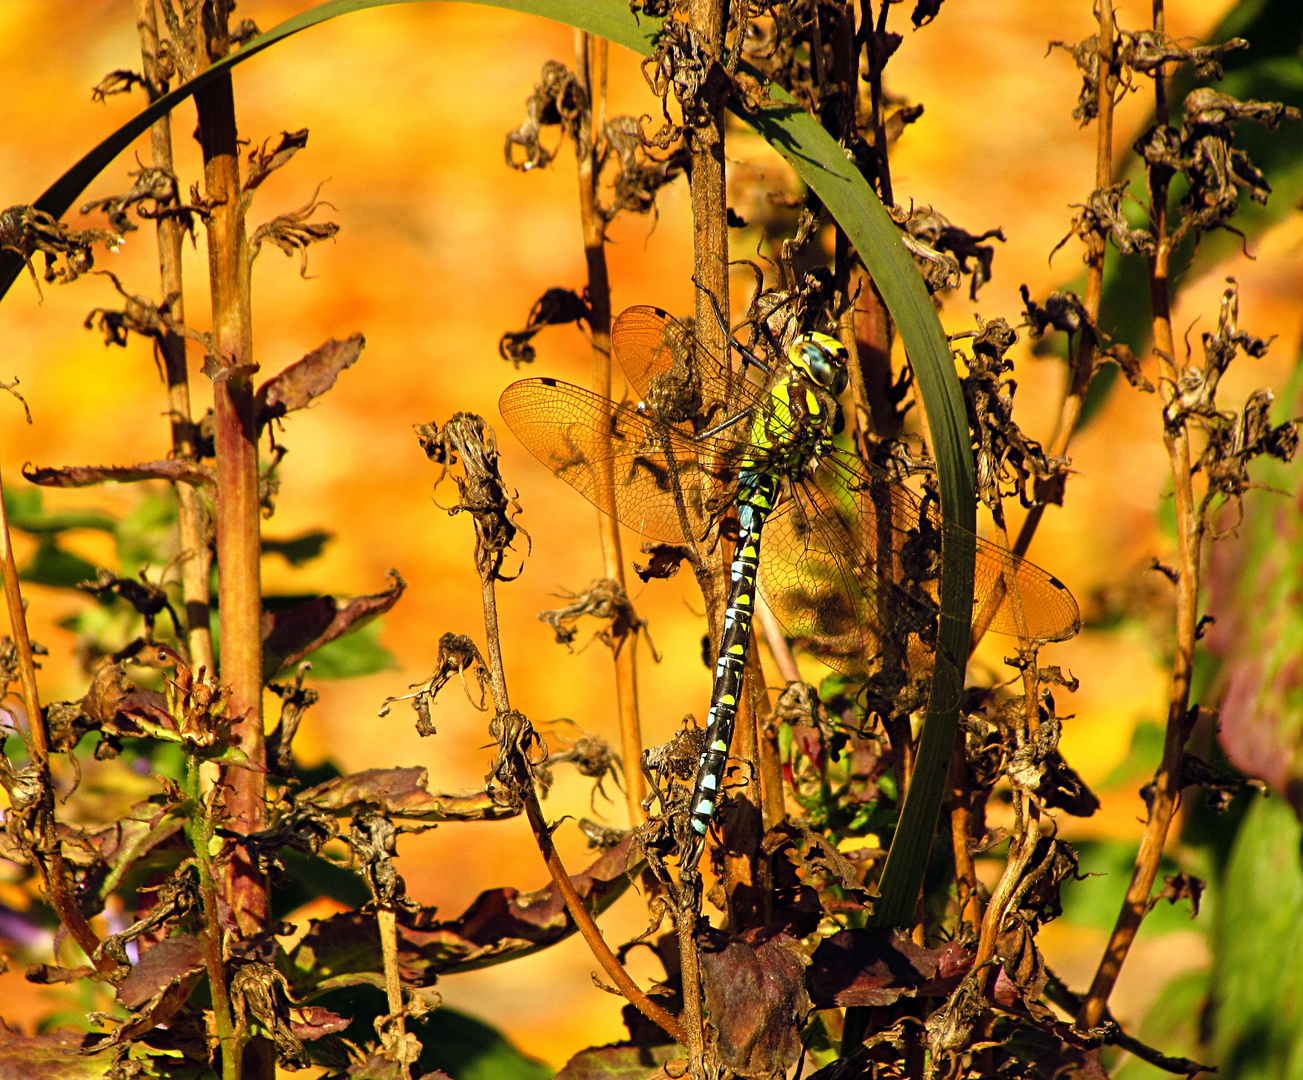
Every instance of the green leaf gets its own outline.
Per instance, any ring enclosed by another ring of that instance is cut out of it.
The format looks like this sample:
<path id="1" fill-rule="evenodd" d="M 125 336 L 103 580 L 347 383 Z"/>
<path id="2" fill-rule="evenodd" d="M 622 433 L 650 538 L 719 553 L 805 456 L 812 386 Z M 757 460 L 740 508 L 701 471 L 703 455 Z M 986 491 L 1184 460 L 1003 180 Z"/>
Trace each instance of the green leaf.
<path id="1" fill-rule="evenodd" d="M 1303 869 L 1299 858 L 1303 832 L 1297 817 L 1283 800 L 1262 795 L 1250 807 L 1226 868 L 1222 907 L 1217 914 L 1213 945 L 1211 1039 L 1221 1080 L 1273 1080 L 1303 1077 Z"/>
<path id="2" fill-rule="evenodd" d="M 277 885 L 272 894 L 272 919 L 280 921 L 310 901 L 323 896 L 351 908 L 361 907 L 371 899 L 371 893 L 364 880 L 357 872 L 321 856 L 309 855 L 284 848 L 279 855 L 285 872 L 285 880 Z"/>
<path id="3" fill-rule="evenodd" d="M 274 539 L 266 537 L 261 538 L 261 554 L 279 554 L 292 566 L 297 567 L 320 557 L 326 544 L 334 538 L 334 533 L 319 529 L 308 531 L 287 539 Z"/>
<path id="4" fill-rule="evenodd" d="M 36 486 L 15 489 L 6 489 L 4 495 L 6 512 L 11 527 L 35 535 L 47 535 L 74 529 L 92 529 L 113 534 L 117 524 L 115 517 L 104 512 L 94 510 L 46 512 L 43 507 L 43 491 Z"/>
<path id="5" fill-rule="evenodd" d="M 1074 844 L 1084 879 L 1079 881 L 1069 879 L 1062 884 L 1060 894 L 1064 921 L 1105 931 L 1111 930 L 1123 901 L 1134 869 L 1137 844 L 1121 841 L 1079 841 Z M 1150 937 L 1190 929 L 1200 930 L 1206 927 L 1207 919 L 1192 919 L 1190 905 L 1186 900 L 1173 904 L 1164 900 L 1159 902 L 1141 924 L 1140 937 Z M 1176 874 L 1181 868 L 1165 854 L 1160 862 L 1158 880 L 1161 887 L 1163 876 Z"/>
<path id="6" fill-rule="evenodd" d="M 41 542 L 26 565 L 20 571 L 19 580 L 60 588 L 75 588 L 80 582 L 96 580 L 97 567 L 79 556 L 61 548 L 53 537 L 47 536 Z"/>
<path id="7" fill-rule="evenodd" d="M 349 679 L 397 669 L 398 665 L 393 653 L 380 643 L 382 624 L 377 620 L 366 624 L 358 629 L 328 643 L 306 657 L 313 664 L 312 677 L 322 679 Z"/>
<path id="8" fill-rule="evenodd" d="M 556 1071 L 544 1063 L 521 1052 L 496 1029 L 477 1019 L 449 1008 L 441 1008 L 427 1016 L 414 1030 L 424 1047 L 417 1067 L 423 1071 L 441 1070 L 456 1080 L 548 1080 Z"/>

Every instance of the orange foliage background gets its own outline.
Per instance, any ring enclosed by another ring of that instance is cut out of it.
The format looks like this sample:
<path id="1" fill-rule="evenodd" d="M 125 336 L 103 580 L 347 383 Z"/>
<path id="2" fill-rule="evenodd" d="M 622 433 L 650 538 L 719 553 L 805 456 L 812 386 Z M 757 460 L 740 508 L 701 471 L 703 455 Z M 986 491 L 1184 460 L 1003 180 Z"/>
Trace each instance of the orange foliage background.
<path id="1" fill-rule="evenodd" d="M 250 227 L 306 202 L 320 181 L 341 233 L 310 253 L 310 277 L 268 248 L 254 267 L 255 358 L 270 375 L 323 341 L 361 330 L 369 343 L 360 362 L 314 408 L 290 417 L 280 438 L 290 449 L 269 537 L 324 527 L 336 534 L 323 559 L 294 571 L 275 555 L 263 560 L 268 591 L 373 593 L 395 566 L 411 586 L 383 628 L 400 668 L 349 682 L 317 682 L 323 701 L 308 714 L 296 747 L 308 764 L 330 757 L 343 769 L 424 764 L 434 791 L 479 786 L 490 758 L 486 719 L 451 686 L 435 709 L 438 736 L 420 740 L 405 705 L 378 719 L 380 701 L 425 678 L 445 630 L 483 636 L 468 520 L 448 516 L 452 490 L 431 491 L 437 473 L 418 448 L 411 426 L 470 409 L 499 427 L 505 476 L 518 487 L 533 548 L 522 547 L 523 575 L 499 591 L 512 703 L 540 725 L 561 716 L 615 740 L 611 661 L 600 643 L 569 653 L 534 616 L 601 572 L 593 508 L 537 464 L 499 423 L 495 400 L 517 373 L 497 357 L 498 335 L 523 324 L 532 300 L 552 284 L 581 289 L 584 277 L 572 153 L 565 149 L 551 169 L 524 175 L 504 167 L 502 148 L 545 59 L 574 63 L 574 33 L 541 19 L 474 5 L 419 3 L 360 13 L 293 37 L 235 71 L 240 133 L 254 142 L 307 126 L 309 147 L 260 189 Z M 1094 133 L 1070 119 L 1080 80 L 1066 53 L 1045 54 L 1049 39 L 1073 41 L 1092 33 L 1091 5 L 1012 0 L 998 5 L 949 2 L 934 25 L 916 33 L 893 13 L 906 41 L 889 68 L 889 89 L 927 107 L 893 152 L 897 200 L 932 205 L 971 232 L 1002 225 L 1007 236 L 977 305 L 952 295 L 942 316 L 950 332 L 971 328 L 973 311 L 1019 322 L 1023 282 L 1039 300 L 1080 273 L 1076 241 L 1046 262 L 1093 183 Z M 166 456 L 165 395 L 146 341 L 111 350 L 80 324 L 89 308 L 118 303 L 109 280 L 91 276 L 68 288 L 17 282 L 0 311 L 0 377 L 18 376 L 36 419 L 27 427 L 16 404 L 0 398 L 0 458 L 7 484 L 21 487 L 20 464 L 127 463 Z M 93 105 L 88 90 L 112 68 L 140 68 L 131 2 L 6 0 L 0 10 L 0 205 L 29 202 L 85 151 L 142 107 L 140 95 Z M 1152 555 L 1169 556 L 1171 545 L 1156 523 L 1166 481 L 1156 399 L 1119 388 L 1103 416 L 1076 439 L 1066 508 L 1049 512 L 1031 554 L 1068 584 L 1089 613 L 1097 589 L 1138 580 Z M 559 1065 L 579 1046 L 620 1038 L 619 1002 L 591 986 L 592 959 L 577 939 L 522 961 L 441 982 L 443 1000 L 498 1025 L 526 1050 Z M 1066 757 L 1095 782 L 1124 758 L 1135 722 L 1164 716 L 1164 641 L 1133 626 L 1122 632 L 1089 631 L 1044 653 L 1083 680 L 1075 697 L 1061 696 Z M 1278 338 L 1266 361 L 1241 361 L 1222 384 L 1228 401 L 1259 385 L 1280 385 L 1299 344 L 1300 225 L 1297 217 L 1256 244 L 1256 262 L 1241 258 L 1185 289 L 1173 321 L 1179 332 L 1203 313 L 1195 333 L 1214 325 L 1225 272 L 1242 284 L 1241 327 Z M 401 868 L 412 896 L 452 917 L 486 887 L 540 888 L 547 877 L 524 821 L 449 827 L 402 842 Z M 646 742 L 663 742 L 687 714 L 705 715 L 710 679 L 700 660 L 701 600 L 686 576 L 634 590 L 664 663 L 639 658 Z M 687 188 L 682 179 L 662 193 L 657 219 L 619 219 L 609 248 L 615 309 L 641 302 L 687 312 L 693 302 Z M 81 696 L 70 635 L 55 624 L 80 602 L 67 593 L 28 588 L 32 634 L 52 650 L 41 676 L 43 701 Z M 1156 989 L 1154 970 L 1198 962 L 1202 945 L 1194 933 L 1139 943 L 1113 1002 L 1122 1021 L 1133 1019 Z M 1032 358 L 1025 332 L 1015 349 L 1021 422 L 1030 434 L 1048 439 L 1065 377 L 1059 363 Z M 1051 963 L 1076 987 L 1089 980 L 1104 934 L 1054 923 L 1041 937 Z M 731 200 L 740 206 L 759 177 L 795 185 L 781 161 L 746 131 L 730 142 Z M 1094 819 L 1064 823 L 1069 836 L 1139 837 L 1143 806 L 1133 790 L 1110 794 Z M 141 228 L 118 254 L 97 258 L 134 293 L 158 293 L 152 229 Z M 536 373 L 586 382 L 589 346 L 572 327 L 540 336 Z M 611 48 L 610 113 L 659 114 L 631 53 Z M 27 1025 L 52 1004 L 13 970 L 0 977 L 0 1012 Z M 1169 33 L 1203 37 L 1227 7 L 1226 0 L 1184 0 L 1169 5 Z M 546 809 L 553 818 L 591 813 L 589 784 L 563 769 Z M 184 187 L 200 176 L 192 104 L 175 114 L 174 138 Z M 188 320 L 207 326 L 203 238 L 186 261 Z M 46 493 L 49 507 L 130 507 L 130 489 Z M 646 913 L 632 893 L 601 921 L 611 942 L 641 933 Z M 266 30 L 309 4 L 249 0 L 237 12 Z M 1123 153 L 1148 115 L 1148 102 L 1131 97 L 1118 115 L 1116 152 Z M 126 155 L 86 193 L 89 199 L 127 189 Z M 562 825 L 557 843 L 572 869 L 590 859 L 576 829 Z M 88 559 L 111 564 L 112 550 L 98 533 L 71 542 Z M 1149 4 L 1118 2 L 1123 26 L 1143 25 Z M 196 415 L 210 397 L 193 351 Z M 734 231 L 735 256 L 751 256 L 754 240 Z M 624 825 L 620 798 L 595 807 Z M 734 279 L 738 307 L 751 280 L 744 271 Z M 983 662 L 999 663 L 999 641 L 986 644 Z"/>

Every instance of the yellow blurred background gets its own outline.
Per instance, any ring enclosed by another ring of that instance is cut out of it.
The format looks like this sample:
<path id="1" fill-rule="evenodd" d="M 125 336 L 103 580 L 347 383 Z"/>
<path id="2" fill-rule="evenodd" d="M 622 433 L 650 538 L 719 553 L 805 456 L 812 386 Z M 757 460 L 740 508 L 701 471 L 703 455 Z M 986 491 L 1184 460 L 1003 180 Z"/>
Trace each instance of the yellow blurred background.
<path id="1" fill-rule="evenodd" d="M 289 448 L 269 537 L 287 537 L 320 526 L 336 534 L 323 559 L 294 571 L 275 555 L 263 560 L 267 591 L 374 593 L 394 566 L 411 586 L 383 628 L 399 668 L 352 682 L 316 682 L 323 700 L 307 716 L 296 747 L 308 764 L 330 757 L 343 769 L 424 764 L 433 791 L 478 787 L 490 760 L 486 720 L 451 685 L 434 709 L 438 735 L 421 740 L 404 705 L 379 719 L 381 701 L 426 678 L 445 630 L 483 637 L 469 521 L 444 512 L 454 500 L 418 447 L 411 425 L 476 411 L 498 427 L 505 475 L 518 489 L 533 547 L 522 546 L 523 575 L 498 593 L 512 703 L 539 724 L 561 717 L 616 740 L 611 661 L 600 643 L 569 653 L 534 616 L 600 574 L 594 510 L 520 448 L 496 416 L 497 395 L 522 373 L 587 381 L 588 344 L 573 327 L 543 333 L 534 371 L 518 373 L 497 357 L 498 336 L 523 325 L 532 301 L 548 287 L 584 285 L 573 156 L 567 148 L 549 170 L 522 175 L 503 166 L 503 146 L 546 59 L 574 63 L 574 33 L 541 19 L 469 4 L 415 3 L 355 14 L 296 36 L 236 69 L 235 92 L 241 135 L 257 144 L 283 130 L 310 129 L 308 148 L 261 187 L 250 226 L 305 203 L 321 181 L 339 237 L 310 251 L 310 280 L 299 278 L 297 261 L 266 248 L 254 268 L 255 359 L 269 376 L 328 338 L 365 333 L 363 359 L 309 410 L 289 417 L 280 440 Z M 962 294 L 948 298 L 942 318 L 951 332 L 973 327 L 973 312 L 1020 321 L 1022 283 L 1039 299 L 1080 273 L 1076 241 L 1047 261 L 1093 183 L 1094 133 L 1070 119 L 1080 80 L 1066 53 L 1045 54 L 1050 39 L 1074 41 L 1092 32 L 1091 4 L 950 2 L 933 25 L 915 33 L 893 12 L 906 40 L 889 67 L 888 88 L 927 109 L 894 150 L 893 177 L 898 202 L 932 205 L 971 232 L 1003 226 L 993 277 L 974 305 Z M 21 464 L 123 464 L 166 456 L 165 397 L 146 341 L 111 350 L 81 324 L 89 308 L 118 304 L 107 277 L 37 291 L 24 275 L 0 307 L 0 378 L 18 376 L 36 421 L 27 427 L 17 406 L 1 398 L 0 457 L 6 484 L 21 488 Z M 142 107 L 139 95 L 92 104 L 89 89 L 113 68 L 140 68 L 132 5 L 126 0 L 4 0 L 0 27 L 0 206 L 30 202 L 79 156 Z M 1156 519 L 1166 482 L 1157 400 L 1122 388 L 1075 444 L 1066 508 L 1048 513 L 1030 556 L 1065 581 L 1087 610 L 1097 589 L 1138 580 L 1152 557 L 1170 554 Z M 580 1047 L 623 1037 L 618 1001 L 591 985 L 592 958 L 575 939 L 524 961 L 442 981 L 443 1000 L 501 1027 L 521 1048 L 558 1066 Z M 1044 653 L 1083 680 L 1076 696 L 1060 696 L 1066 758 L 1092 783 L 1123 760 L 1136 722 L 1164 715 L 1164 642 L 1133 627 L 1123 632 L 1089 631 Z M 1265 361 L 1241 361 L 1222 385 L 1227 402 L 1260 385 L 1281 386 L 1299 347 L 1303 228 L 1296 216 L 1183 293 L 1173 321 L 1180 333 L 1202 314 L 1194 334 L 1213 326 L 1225 274 L 1241 282 L 1241 327 L 1277 340 Z M 414 897 L 453 918 L 485 887 L 540 888 L 548 878 L 524 821 L 447 827 L 402 842 L 401 870 Z M 704 717 L 710 685 L 699 651 L 704 621 L 690 575 L 633 590 L 664 663 L 639 657 L 646 741 L 663 742 L 689 712 Z M 690 226 L 684 180 L 662 192 L 657 218 L 618 220 L 609 247 L 615 309 L 646 302 L 685 313 L 692 305 Z M 40 676 L 43 701 L 81 696 L 70 634 L 55 624 L 80 602 L 64 593 L 28 588 L 32 634 L 52 651 Z M 1122 1021 L 1136 1018 L 1167 975 L 1202 958 L 1194 932 L 1139 943 L 1113 1002 Z M 1048 439 L 1064 381 L 1058 362 L 1033 359 L 1025 332 L 1015 350 L 1022 427 Z M 1041 937 L 1051 963 L 1077 989 L 1090 978 L 1104 933 L 1054 924 Z M 1139 838 L 1143 805 L 1133 789 L 1110 794 L 1094 819 L 1063 823 L 1069 837 Z M 134 293 L 158 293 L 153 231 L 142 227 L 117 254 L 96 258 Z M 610 113 L 659 114 L 632 54 L 611 48 Z M 729 146 L 735 193 L 751 175 L 787 176 L 785 165 L 745 132 Z M 1228 5 L 1225 0 L 1181 0 L 1168 5 L 1173 36 L 1204 38 Z M 0 1013 L 28 1025 L 43 1008 L 40 992 L 13 970 L 0 976 Z M 545 809 L 554 818 L 591 814 L 589 784 L 563 769 Z M 128 487 L 46 493 L 47 506 L 128 508 L 136 496 Z M 200 175 L 192 104 L 178 110 L 173 134 L 184 187 Z M 203 238 L 186 262 L 188 321 L 208 325 Z M 643 931 L 646 911 L 631 893 L 601 923 L 616 944 Z M 246 0 L 237 12 L 266 30 L 309 4 Z M 1133 96 L 1119 109 L 1115 148 L 1122 153 L 1148 115 L 1148 103 Z M 556 834 L 563 859 L 576 870 L 591 858 L 572 823 Z M 86 199 L 126 190 L 129 153 L 94 184 Z M 103 538 L 88 533 L 69 544 L 93 562 L 112 558 Z M 1144 25 L 1148 3 L 1116 3 L 1123 26 Z M 211 398 L 192 351 L 197 415 Z M 617 826 L 626 822 L 618 799 L 596 805 Z M 745 271 L 734 278 L 736 308 L 751 283 Z M 992 642 L 982 658 L 998 665 L 1002 644 Z"/>

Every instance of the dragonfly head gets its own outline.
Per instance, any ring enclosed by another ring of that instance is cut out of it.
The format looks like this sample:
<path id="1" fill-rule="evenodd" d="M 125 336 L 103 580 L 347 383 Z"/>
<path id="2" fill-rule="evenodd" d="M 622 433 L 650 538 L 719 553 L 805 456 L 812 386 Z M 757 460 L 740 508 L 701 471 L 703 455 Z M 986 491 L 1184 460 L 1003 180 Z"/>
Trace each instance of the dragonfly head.
<path id="1" fill-rule="evenodd" d="M 835 338 L 826 334 L 816 332 L 804 335 L 797 339 L 789 351 L 788 358 L 790 363 L 820 386 L 839 396 L 846 388 L 848 381 L 848 354 L 844 346 Z"/>

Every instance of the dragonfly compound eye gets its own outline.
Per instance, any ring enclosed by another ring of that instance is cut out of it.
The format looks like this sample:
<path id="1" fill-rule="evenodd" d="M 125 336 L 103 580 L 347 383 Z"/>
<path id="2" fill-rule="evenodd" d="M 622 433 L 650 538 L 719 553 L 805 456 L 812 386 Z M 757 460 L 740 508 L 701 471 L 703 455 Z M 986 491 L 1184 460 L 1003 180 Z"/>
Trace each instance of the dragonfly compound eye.
<path id="1" fill-rule="evenodd" d="M 845 348 L 836 338 L 820 333 L 813 333 L 801 337 L 793 346 L 789 354 L 790 361 L 820 385 L 838 395 L 844 391 L 848 383 L 848 355 Z"/>

